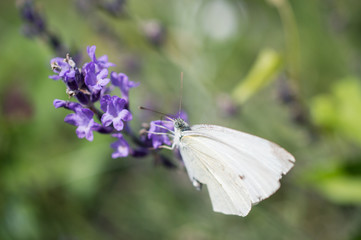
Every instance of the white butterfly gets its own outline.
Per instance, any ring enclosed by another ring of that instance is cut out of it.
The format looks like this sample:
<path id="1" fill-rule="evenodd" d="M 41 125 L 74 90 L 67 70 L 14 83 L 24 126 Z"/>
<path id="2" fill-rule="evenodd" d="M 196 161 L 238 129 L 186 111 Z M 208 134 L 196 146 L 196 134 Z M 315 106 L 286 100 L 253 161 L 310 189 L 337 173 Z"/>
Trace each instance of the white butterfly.
<path id="1" fill-rule="evenodd" d="M 257 203 L 273 194 L 280 186 L 280 181 L 282 174 L 286 174 L 294 165 L 295 159 L 291 154 L 276 144 L 256 136 L 219 126 L 211 125 L 195 125 L 191 127 L 181 118 L 173 119 L 174 127 L 174 139 L 172 148 L 177 147 L 179 149 L 190 179 L 195 187 L 200 189 L 203 184 L 207 185 L 213 208 L 214 211 L 229 214 L 244 216 L 248 214 L 251 209 L 252 205 Z"/>

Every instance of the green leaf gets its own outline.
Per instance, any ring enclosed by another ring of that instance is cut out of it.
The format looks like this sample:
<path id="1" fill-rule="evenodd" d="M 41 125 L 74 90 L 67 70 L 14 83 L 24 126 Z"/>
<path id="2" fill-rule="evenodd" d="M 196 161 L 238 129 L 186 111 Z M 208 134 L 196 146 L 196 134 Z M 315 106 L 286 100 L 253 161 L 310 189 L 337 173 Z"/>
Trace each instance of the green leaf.
<path id="1" fill-rule="evenodd" d="M 276 74 L 280 71 L 282 64 L 281 58 L 279 54 L 275 50 L 271 49 L 263 49 L 260 53 L 256 61 L 251 69 L 247 75 L 239 84 L 235 89 L 232 94 L 234 100 L 240 104 L 242 104 L 246 101 L 261 89 L 271 82 Z"/>
<path id="2" fill-rule="evenodd" d="M 310 171 L 304 176 L 307 182 L 308 182 L 319 192 L 327 198 L 332 201 L 339 204 L 361 204 L 361 181 L 360 170 L 361 165 L 357 161 L 352 162 L 346 159 L 330 159 L 326 165 L 316 167 Z"/>
<path id="3" fill-rule="evenodd" d="M 341 176 L 334 177 L 327 179 L 321 181 L 316 184 L 316 188 L 328 198 L 333 201 L 340 204 L 361 204 L 361 177 L 356 177 L 344 175 L 339 175 Z"/>
<path id="4" fill-rule="evenodd" d="M 361 144 L 361 129 L 360 125 L 361 113 L 361 86 L 358 79 L 352 77 L 348 77 L 340 80 L 333 86 L 330 94 L 323 94 L 316 97 L 312 100 L 311 109 L 311 114 L 314 122 L 323 129 L 342 135 L 360 144 Z"/>

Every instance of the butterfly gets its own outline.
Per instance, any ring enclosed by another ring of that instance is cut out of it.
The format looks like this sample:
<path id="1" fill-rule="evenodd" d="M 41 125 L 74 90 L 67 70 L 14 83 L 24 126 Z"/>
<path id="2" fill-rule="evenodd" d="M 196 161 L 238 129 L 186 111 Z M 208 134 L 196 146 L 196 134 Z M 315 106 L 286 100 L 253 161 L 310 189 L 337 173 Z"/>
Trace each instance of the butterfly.
<path id="1" fill-rule="evenodd" d="M 279 189 L 281 176 L 285 174 L 294 166 L 295 158 L 287 151 L 274 143 L 256 136 L 224 127 L 205 124 L 190 126 L 181 118 L 170 119 L 174 126 L 174 131 L 170 131 L 173 136 L 173 140 L 172 149 L 178 148 L 190 179 L 194 186 L 199 190 L 203 184 L 207 185 L 208 190 L 214 211 L 233 215 L 246 216 L 253 205 L 268 197 L 274 193 Z"/>

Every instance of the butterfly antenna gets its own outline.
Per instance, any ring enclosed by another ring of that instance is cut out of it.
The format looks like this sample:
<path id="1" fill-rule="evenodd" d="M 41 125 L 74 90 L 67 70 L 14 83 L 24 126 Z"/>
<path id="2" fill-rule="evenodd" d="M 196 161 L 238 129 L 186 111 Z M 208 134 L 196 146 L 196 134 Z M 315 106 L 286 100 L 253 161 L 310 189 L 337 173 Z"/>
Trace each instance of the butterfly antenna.
<path id="1" fill-rule="evenodd" d="M 148 108 L 141 106 L 140 105 L 139 109 L 148 111 L 159 114 L 163 115 L 164 117 L 171 121 L 174 121 L 172 117 L 170 115 L 163 113 L 159 111 L 158 111 Z"/>
<path id="2" fill-rule="evenodd" d="M 180 117 L 181 109 L 182 105 L 182 101 L 183 85 L 183 72 L 181 72 L 180 87 L 180 99 L 179 106 L 178 117 Z"/>

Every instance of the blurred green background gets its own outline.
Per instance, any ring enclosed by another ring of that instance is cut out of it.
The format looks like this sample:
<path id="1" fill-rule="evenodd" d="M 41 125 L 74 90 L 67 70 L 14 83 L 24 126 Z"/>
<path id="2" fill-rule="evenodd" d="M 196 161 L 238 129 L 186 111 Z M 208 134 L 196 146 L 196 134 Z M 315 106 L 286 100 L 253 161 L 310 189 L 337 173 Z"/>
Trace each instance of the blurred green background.
<path id="1" fill-rule="evenodd" d="M 180 92 L 180 72 L 184 71 L 183 107 L 188 113 L 191 124 L 205 123 L 222 125 L 257 135 L 273 141 L 284 147 L 296 157 L 296 165 L 282 180 L 282 187 L 274 195 L 255 206 L 247 217 L 228 216 L 213 212 L 206 188 L 199 192 L 192 187 L 184 169 L 170 170 L 154 162 L 152 157 L 140 159 L 111 159 L 110 136 L 96 134 L 93 143 L 76 137 L 74 126 L 62 122 L 68 111 L 54 108 L 52 103 L 55 98 L 67 99 L 64 84 L 47 78 L 52 74 L 49 64 L 50 59 L 57 55 L 42 36 L 24 37 L 24 25 L 17 7 L 22 1 L 2 0 L 0 4 L 0 111 L 0 239 L 244 239 L 361 239 L 361 14 L 361 2 L 356 0 L 298 1 L 274 0 L 247 0 L 160 1 L 128 0 L 112 15 L 107 7 L 113 1 L 34 1 L 35 7 L 45 19 L 49 31 L 58 36 L 63 44 L 72 52 L 81 52 L 87 62 L 86 45 L 97 45 L 97 57 L 107 53 L 110 61 L 118 65 L 111 70 L 125 73 L 133 80 L 142 84 L 131 91 L 130 102 L 134 118 L 131 125 L 139 131 L 141 123 L 157 119 L 155 114 L 138 110 L 137 106 L 146 106 L 169 113 L 177 111 Z M 163 150 L 171 159 L 173 153 Z"/>

